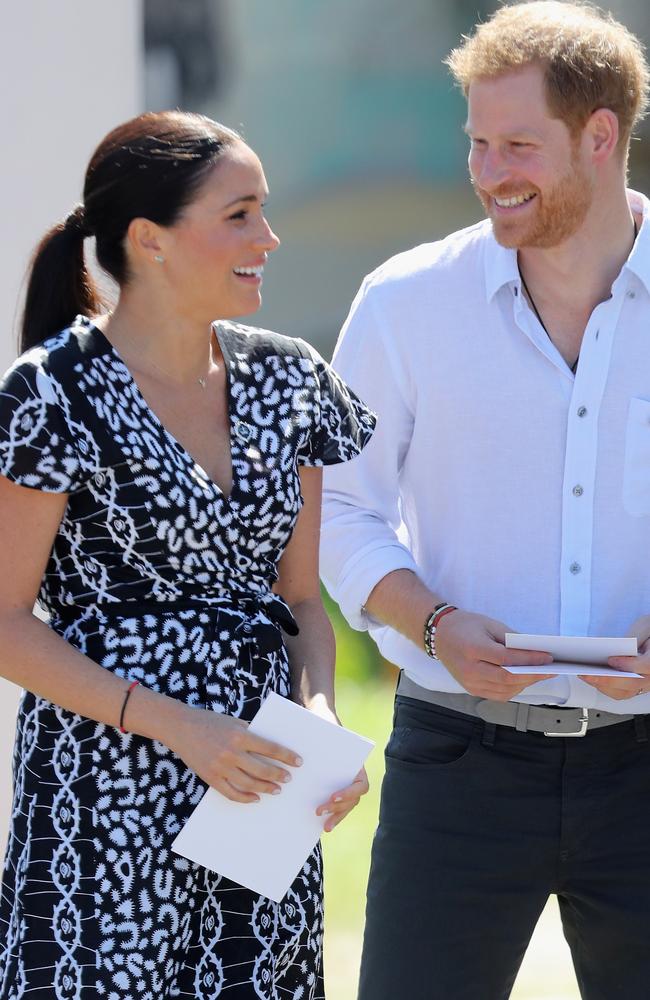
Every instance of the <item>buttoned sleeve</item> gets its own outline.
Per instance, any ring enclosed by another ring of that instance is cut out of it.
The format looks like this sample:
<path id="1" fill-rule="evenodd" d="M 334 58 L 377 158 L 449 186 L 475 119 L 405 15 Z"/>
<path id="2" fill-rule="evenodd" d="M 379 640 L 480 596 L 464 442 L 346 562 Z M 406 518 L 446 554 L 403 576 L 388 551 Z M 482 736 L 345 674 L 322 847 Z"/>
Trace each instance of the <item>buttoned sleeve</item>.
<path id="1" fill-rule="evenodd" d="M 72 433 L 66 419 L 61 391 L 40 363 L 37 349 L 15 363 L 0 380 L 0 474 L 19 485 L 53 493 L 66 493 L 74 490 L 78 482 L 79 460 Z"/>
<path id="2" fill-rule="evenodd" d="M 312 427 L 298 453 L 298 464 L 305 466 L 328 466 L 347 462 L 359 455 L 372 436 L 376 421 L 375 415 L 356 394 L 319 354 L 313 347 L 301 340 L 300 345 L 313 366 L 315 389 L 311 407 Z"/>
<path id="3" fill-rule="evenodd" d="M 371 283 L 367 280 L 361 288 L 341 333 L 332 364 L 336 371 L 366 402 L 377 415 L 377 427 L 372 439 L 357 460 L 348 466 L 334 467 L 325 471 L 320 563 L 323 581 L 350 624 L 358 630 L 368 629 L 368 617 L 362 607 L 374 587 L 386 574 L 399 569 L 417 570 L 415 560 L 400 534 L 402 523 L 399 502 L 399 484 L 400 472 L 410 444 L 413 425 L 413 394 L 403 362 L 395 348 L 395 333 L 378 304 Z"/>

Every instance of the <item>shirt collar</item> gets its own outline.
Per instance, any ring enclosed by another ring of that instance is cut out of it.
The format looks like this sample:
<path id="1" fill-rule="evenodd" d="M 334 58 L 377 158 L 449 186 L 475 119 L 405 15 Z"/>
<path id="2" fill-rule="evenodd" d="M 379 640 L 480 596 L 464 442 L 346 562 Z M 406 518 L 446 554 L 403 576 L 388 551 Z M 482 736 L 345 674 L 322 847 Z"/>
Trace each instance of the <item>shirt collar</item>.
<path id="1" fill-rule="evenodd" d="M 628 196 L 630 207 L 637 213 L 642 213 L 642 222 L 632 251 L 624 266 L 635 274 L 643 284 L 650 294 L 650 200 L 640 193 L 629 189 Z"/>
<path id="2" fill-rule="evenodd" d="M 502 286 L 520 281 L 516 249 L 502 247 L 496 240 L 491 230 L 491 224 L 487 219 L 485 225 L 490 228 L 485 247 L 485 270 L 487 299 L 489 303 Z M 623 268 L 632 271 L 641 281 L 650 294 L 650 200 L 640 193 L 629 189 L 628 196 L 630 207 L 637 213 L 642 213 L 643 219 L 634 247 Z"/>
<path id="3" fill-rule="evenodd" d="M 518 282 L 520 278 L 517 260 L 517 250 L 501 246 L 494 237 L 490 221 L 485 221 L 490 230 L 485 245 L 485 262 L 486 292 L 488 304 L 501 287 L 512 282 Z"/>

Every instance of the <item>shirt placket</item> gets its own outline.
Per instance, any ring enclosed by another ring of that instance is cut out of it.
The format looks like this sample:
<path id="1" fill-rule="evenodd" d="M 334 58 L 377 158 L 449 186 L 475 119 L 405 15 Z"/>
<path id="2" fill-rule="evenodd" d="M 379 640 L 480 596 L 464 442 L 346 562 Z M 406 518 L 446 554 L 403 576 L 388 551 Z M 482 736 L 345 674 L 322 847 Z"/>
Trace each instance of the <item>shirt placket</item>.
<path id="1" fill-rule="evenodd" d="M 592 558 L 596 476 L 598 459 L 600 411 L 609 370 L 613 344 L 624 295 L 619 283 L 617 293 L 594 310 L 585 330 L 567 418 L 566 448 L 562 492 L 562 537 L 560 555 L 560 615 L 559 630 L 561 635 L 588 635 L 590 631 L 592 583 Z M 581 682 L 576 678 L 570 678 L 570 702 L 574 703 Z"/>

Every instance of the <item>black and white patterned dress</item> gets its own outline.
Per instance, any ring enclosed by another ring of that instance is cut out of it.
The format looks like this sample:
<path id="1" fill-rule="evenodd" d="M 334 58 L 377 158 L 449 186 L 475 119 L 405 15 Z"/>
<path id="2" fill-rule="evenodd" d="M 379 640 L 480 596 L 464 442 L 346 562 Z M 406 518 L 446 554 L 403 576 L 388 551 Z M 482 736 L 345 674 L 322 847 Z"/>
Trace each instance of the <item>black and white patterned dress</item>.
<path id="1" fill-rule="evenodd" d="M 232 491 L 227 497 L 157 420 L 112 345 L 90 321 L 80 316 L 70 328 L 19 358 L 0 383 L 0 473 L 27 487 L 70 494 L 38 597 L 55 631 L 105 669 L 195 706 L 251 720 L 269 690 L 290 696 L 290 677 L 283 635 L 294 624 L 286 605 L 271 593 L 278 561 L 289 539 L 301 505 L 298 466 L 337 463 L 357 455 L 372 433 L 375 419 L 307 343 L 230 323 L 216 327 L 227 369 L 233 476 Z M 170 844 L 206 787 L 166 746 L 78 716 L 27 692 L 20 706 L 14 760 L 15 795 L 0 904 L 0 1000 L 71 1000 L 99 997 L 109 1000 L 163 1000 L 174 997 L 279 1000 L 314 1000 L 323 996 L 321 862 L 317 849 L 279 905 L 170 852 Z"/>

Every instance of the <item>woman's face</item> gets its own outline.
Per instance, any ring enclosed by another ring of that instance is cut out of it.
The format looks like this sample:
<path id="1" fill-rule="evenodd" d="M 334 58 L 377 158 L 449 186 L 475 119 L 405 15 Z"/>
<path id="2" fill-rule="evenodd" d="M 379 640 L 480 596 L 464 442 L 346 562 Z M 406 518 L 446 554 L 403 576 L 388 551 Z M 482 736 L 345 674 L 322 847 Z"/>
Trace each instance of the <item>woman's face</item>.
<path id="1" fill-rule="evenodd" d="M 269 192 L 260 161 L 250 148 L 238 141 L 224 152 L 176 223 L 162 232 L 161 247 L 165 277 L 178 308 L 186 317 L 208 322 L 214 319 L 244 316 L 258 310 L 261 304 L 262 273 L 268 254 L 280 244 L 265 218 L 263 208 Z"/>

